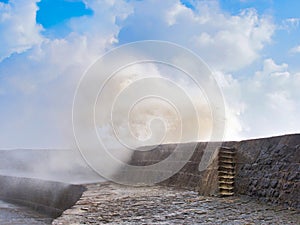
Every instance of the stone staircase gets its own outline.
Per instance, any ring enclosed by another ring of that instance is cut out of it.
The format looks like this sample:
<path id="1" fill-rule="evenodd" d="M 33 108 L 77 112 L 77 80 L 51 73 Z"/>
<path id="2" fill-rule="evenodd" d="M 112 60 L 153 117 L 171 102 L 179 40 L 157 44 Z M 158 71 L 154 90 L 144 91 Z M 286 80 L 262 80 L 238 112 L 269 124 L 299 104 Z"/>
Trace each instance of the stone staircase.
<path id="1" fill-rule="evenodd" d="M 236 153 L 236 149 L 234 148 L 221 147 L 219 150 L 218 157 L 218 173 L 219 193 L 220 197 L 225 197 L 234 195 L 234 186 L 235 170 L 236 158 L 235 160 Z"/>

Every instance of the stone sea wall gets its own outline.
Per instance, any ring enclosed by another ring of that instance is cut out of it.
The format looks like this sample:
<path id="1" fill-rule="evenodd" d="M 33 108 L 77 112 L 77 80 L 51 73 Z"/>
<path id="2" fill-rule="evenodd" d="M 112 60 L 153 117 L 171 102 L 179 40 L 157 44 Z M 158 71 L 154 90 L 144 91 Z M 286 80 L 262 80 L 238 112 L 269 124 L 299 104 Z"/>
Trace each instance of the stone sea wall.
<path id="1" fill-rule="evenodd" d="M 176 148 L 177 157 L 175 157 L 174 161 L 169 162 L 169 168 L 173 169 L 172 168 L 172 163 L 176 164 L 179 161 L 184 165 L 182 169 L 169 178 L 164 181 L 160 183 L 161 185 L 178 187 L 196 191 L 203 195 L 218 195 L 218 174 L 217 170 L 218 166 L 217 158 L 210 158 L 211 162 L 205 170 L 199 172 L 199 165 L 201 160 L 204 156 L 204 151 L 207 147 L 208 143 L 204 142 L 202 143 L 191 143 L 181 144 L 177 146 L 176 144 L 166 144 L 160 145 L 153 149 L 149 151 L 143 151 L 143 150 L 134 152 L 131 160 L 131 164 L 137 166 L 146 166 L 155 164 L 169 157 Z M 190 148 L 194 148 L 195 149 L 189 160 L 186 161 L 184 158 L 185 151 Z M 222 145 L 222 143 L 214 143 L 212 147 L 214 151 L 218 146 Z M 147 177 L 147 172 L 143 175 Z M 160 171 L 153 171 L 155 172 L 159 173 Z M 149 170 L 149 173 L 154 172 Z"/>
<path id="2" fill-rule="evenodd" d="M 240 142 L 208 143 L 197 143 L 195 150 L 193 154 L 185 165 L 180 171 L 161 183 L 161 185 L 172 186 L 198 191 L 202 195 L 220 195 L 220 181 L 218 167 L 218 149 L 221 147 L 234 148 L 236 152 L 234 173 L 234 193 L 251 196 L 272 203 L 284 205 L 289 207 L 300 208 L 300 134 L 242 141 Z M 161 145 L 150 151 L 137 151 L 132 155 L 131 164 L 140 166 L 145 165 L 152 165 L 168 157 L 172 152 L 176 146 L 176 144 Z M 211 155 L 212 157 L 205 160 L 210 161 L 209 166 L 204 171 L 199 171 L 199 165 L 201 161 L 209 143 L 209 150 L 216 153 Z M 182 144 L 182 154 L 184 154 L 184 150 L 190 144 Z"/>
<path id="3" fill-rule="evenodd" d="M 55 218 L 61 215 L 63 211 L 69 208 L 75 204 L 80 198 L 83 192 L 86 190 L 84 186 L 80 185 L 75 185 L 58 182 L 49 181 L 37 179 L 17 177 L 7 176 L 0 176 L 0 199 L 4 201 L 26 206 L 38 212 L 49 215 L 50 217 Z"/>
<path id="4" fill-rule="evenodd" d="M 260 139 L 243 141 L 236 144 L 237 154 L 237 170 L 235 180 L 235 187 L 237 193 L 256 197 L 266 201 L 296 208 L 300 208 L 300 135 L 288 135 L 277 137 Z"/>

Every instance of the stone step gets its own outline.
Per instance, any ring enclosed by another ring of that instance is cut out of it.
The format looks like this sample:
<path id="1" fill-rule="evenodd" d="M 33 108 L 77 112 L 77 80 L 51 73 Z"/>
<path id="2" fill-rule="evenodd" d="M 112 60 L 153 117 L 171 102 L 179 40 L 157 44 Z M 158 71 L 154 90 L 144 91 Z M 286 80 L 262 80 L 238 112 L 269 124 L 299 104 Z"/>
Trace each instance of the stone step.
<path id="1" fill-rule="evenodd" d="M 232 180 L 219 180 L 219 184 L 224 184 L 233 185 L 234 183 L 234 181 Z"/>
<path id="2" fill-rule="evenodd" d="M 218 159 L 218 160 L 225 159 L 233 160 L 236 158 L 231 155 L 224 155 L 220 156 L 219 154 Z"/>
<path id="3" fill-rule="evenodd" d="M 236 167 L 232 164 L 234 163 L 223 163 L 225 164 L 219 163 L 219 168 L 232 169 L 232 170 Z"/>
<path id="4" fill-rule="evenodd" d="M 219 194 L 221 194 L 219 195 L 225 197 L 228 196 L 233 196 L 234 194 L 234 192 L 232 191 L 224 190 L 220 190 Z"/>
<path id="5" fill-rule="evenodd" d="M 234 175 L 228 174 L 219 174 L 219 180 L 220 178 L 223 179 L 232 179 L 233 180 L 234 179 Z"/>
<path id="6" fill-rule="evenodd" d="M 219 178 L 219 183 L 229 183 L 233 184 L 234 183 L 234 179 L 232 178 Z"/>
<path id="7" fill-rule="evenodd" d="M 236 153 L 235 152 L 227 151 L 220 151 L 219 154 L 220 156 L 225 155 L 230 155 L 234 156 Z"/>
<path id="8" fill-rule="evenodd" d="M 220 192 L 222 190 L 233 190 L 234 189 L 233 185 L 230 185 L 223 184 L 219 185 Z"/>
<path id="9" fill-rule="evenodd" d="M 231 169 L 221 168 L 219 168 L 218 171 L 219 175 L 225 174 L 226 175 L 235 175 L 235 171 Z"/>
<path id="10" fill-rule="evenodd" d="M 230 157 L 231 158 L 224 158 L 220 157 L 219 160 L 219 165 L 221 163 L 225 163 L 234 164 L 234 159 Z"/>

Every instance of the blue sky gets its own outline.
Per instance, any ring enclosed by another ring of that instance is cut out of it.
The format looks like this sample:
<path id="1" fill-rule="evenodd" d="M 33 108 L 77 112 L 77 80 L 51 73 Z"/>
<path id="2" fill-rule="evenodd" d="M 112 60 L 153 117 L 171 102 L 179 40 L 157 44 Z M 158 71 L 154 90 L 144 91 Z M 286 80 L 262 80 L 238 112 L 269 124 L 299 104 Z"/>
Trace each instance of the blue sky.
<path id="1" fill-rule="evenodd" d="M 76 1 L 52 0 L 44 0 L 36 4 L 39 6 L 39 10 L 37 12 L 36 19 L 37 23 L 41 24 L 45 28 L 44 35 L 48 36 L 61 37 L 67 34 L 72 31 L 68 27 L 64 25 L 70 18 L 75 17 L 88 16 L 93 14 L 92 10 L 86 7 L 84 3 L 80 1 Z"/>
<path id="2" fill-rule="evenodd" d="M 285 1 L 265 0 L 214 0 L 210 1 L 200 0 L 168 0 L 164 1 L 152 0 L 97 1 L 89 0 L 27 0 L 0 0 L 0 104 L 2 108 L 0 112 L 0 123 L 4 129 L 0 133 L 0 148 L 64 146 L 68 145 L 65 136 L 70 137 L 70 116 L 73 93 L 81 75 L 92 62 L 108 50 L 120 45 L 134 41 L 153 39 L 170 41 L 190 49 L 200 56 L 218 75 L 228 109 L 228 139 L 237 139 L 300 132 L 300 121 L 296 115 L 300 109 L 299 91 L 300 79 L 300 12 L 300 1 L 289 0 Z"/>
<path id="3" fill-rule="evenodd" d="M 221 0 L 219 3 L 220 8 L 233 15 L 237 15 L 242 11 L 248 8 L 253 8 L 260 14 L 265 14 L 271 16 L 278 28 L 273 37 L 273 43 L 266 47 L 265 54 L 271 55 L 279 62 L 284 62 L 285 59 L 288 58 L 292 67 L 299 69 L 300 67 L 297 62 L 299 58 L 289 54 L 289 50 L 298 44 L 299 44 L 300 30 L 296 27 L 291 27 L 288 29 L 283 29 L 279 26 L 286 26 L 286 20 L 299 17 L 300 1 L 284 1 L 262 0 L 258 1 L 250 0 L 238 1 L 240 0 Z M 93 15 L 93 10 L 85 5 L 83 1 L 78 0 L 74 1 L 58 0 L 43 0 L 37 3 L 39 9 L 37 12 L 36 21 L 46 29 L 42 32 L 45 36 L 58 37 L 62 37 L 68 34 L 71 30 L 67 24 L 68 20 L 72 18 Z M 120 32 L 119 41 L 121 44 L 133 41 L 147 39 L 155 39 L 155 34 L 151 37 L 145 36 L 141 33 L 132 32 L 132 30 L 127 31 L 125 26 Z M 181 3 L 185 6 L 193 10 L 196 1 L 182 0 Z"/>
<path id="4" fill-rule="evenodd" d="M 78 17 L 86 15 L 92 15 L 93 11 L 92 10 L 87 8 L 83 2 L 79 1 L 71 2 L 72 1 L 56 0 L 57 1 L 49 0 L 44 0 L 36 4 L 39 6 L 39 10 L 37 11 L 36 20 L 38 23 L 42 24 L 44 28 L 48 29 L 54 26 L 64 22 L 69 19 L 73 17 Z"/>

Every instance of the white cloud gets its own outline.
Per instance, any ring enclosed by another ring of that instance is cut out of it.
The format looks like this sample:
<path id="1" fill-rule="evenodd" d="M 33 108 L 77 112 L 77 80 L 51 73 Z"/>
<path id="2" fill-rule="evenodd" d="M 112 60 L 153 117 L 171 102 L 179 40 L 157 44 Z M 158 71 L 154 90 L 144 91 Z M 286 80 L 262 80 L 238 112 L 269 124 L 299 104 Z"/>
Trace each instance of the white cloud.
<path id="1" fill-rule="evenodd" d="M 297 29 L 299 27 L 300 23 L 300 18 L 289 18 L 287 19 L 286 19 L 282 21 L 282 26 L 281 24 L 280 28 L 285 30 L 290 31 L 293 29 Z"/>
<path id="2" fill-rule="evenodd" d="M 163 2 L 159 1 L 146 1 L 134 3 L 134 13 L 130 15 L 124 24 L 120 37 L 126 40 L 127 36 L 131 36 L 134 40 L 147 39 L 158 39 L 172 41 L 187 47 L 199 54 L 211 66 L 216 69 L 224 71 L 234 71 L 249 65 L 259 58 L 259 53 L 270 40 L 275 28 L 270 17 L 266 16 L 259 16 L 255 10 L 249 9 L 242 11 L 239 15 L 233 16 L 222 11 L 219 7 L 217 1 L 196 1 L 195 10 L 187 8 L 178 1 L 167 0 Z"/>
<path id="3" fill-rule="evenodd" d="M 87 6 L 93 9 L 94 16 L 72 19 L 65 23 L 72 28 L 72 32 L 62 39 L 51 39 L 41 36 L 38 31 L 28 34 L 29 39 L 26 45 L 17 45 L 4 50 L 10 53 L 1 55 L 7 57 L 15 51 L 19 53 L 8 58 L 0 63 L 0 79 L 2 99 L 0 105 L 5 104 L 5 110 L 1 113 L 0 122 L 2 126 L 0 138 L 0 147 L 31 147 L 35 148 L 59 145 L 70 145 L 71 133 L 71 113 L 73 97 L 78 81 L 88 67 L 95 59 L 114 46 L 120 28 L 116 23 L 116 16 L 120 20 L 130 13 L 130 7 L 126 7 L 126 1 L 118 1 L 112 5 L 110 1 L 102 2 L 86 1 Z M 27 26 L 41 28 L 34 22 L 37 8 L 34 1 L 11 1 L 10 5 L 0 5 L 12 9 L 15 4 L 21 7 L 28 10 L 22 14 L 15 10 L 10 11 L 11 23 L 2 24 L 0 32 L 5 32 L 5 26 L 9 26 L 7 30 L 13 30 L 18 20 L 27 21 Z M 15 42 L 12 37 L 8 45 L 13 46 Z"/>
<path id="4" fill-rule="evenodd" d="M 293 47 L 290 51 L 290 53 L 295 54 L 300 53 L 300 45 Z"/>
<path id="5" fill-rule="evenodd" d="M 287 64 L 277 64 L 271 59 L 264 60 L 262 71 L 257 71 L 252 77 L 239 79 L 230 75 L 259 59 L 261 52 L 266 44 L 270 42 L 275 28 L 269 16 L 259 16 L 255 10 L 245 10 L 239 14 L 234 16 L 224 12 L 220 9 L 216 1 L 201 1 L 196 5 L 194 10 L 187 8 L 178 1 L 169 0 L 163 1 L 85 1 L 88 7 L 92 8 L 94 12 L 93 16 L 74 18 L 66 22 L 73 32 L 61 39 L 49 39 L 40 35 L 41 27 L 34 22 L 37 8 L 34 1 L 11 0 L 9 5 L 0 3 L 0 38 L 2 42 L 0 49 L 0 58 L 5 58 L 16 52 L 20 53 L 0 62 L 0 93 L 5 109 L 1 114 L 0 121 L 2 128 L 0 138 L 0 146 L 12 146 L 47 147 L 55 143 L 64 143 L 64 136 L 70 133 L 70 116 L 74 90 L 80 77 L 88 66 L 98 57 L 121 41 L 128 41 L 144 39 L 156 39 L 172 41 L 187 47 L 202 57 L 216 72 L 217 78 L 224 91 L 227 107 L 227 139 L 237 139 L 242 137 L 263 136 L 287 132 L 294 132 L 299 131 L 300 124 L 296 115 L 300 111 L 299 100 L 300 75 L 291 73 Z"/>
<path id="6" fill-rule="evenodd" d="M 20 0 L 10 0 L 7 4 L 3 3 L 0 3 L 0 43 L 1 41 L 0 50 L 0 61 L 14 53 L 20 53 L 24 51 L 41 42 L 42 38 L 40 35 L 42 28 L 40 25 L 36 24 L 36 12 L 37 8 L 36 3 L 40 0 L 30 0 L 26 1 Z"/>
<path id="7" fill-rule="evenodd" d="M 229 110 L 233 111 L 233 114 L 238 121 L 240 130 L 237 130 L 238 136 L 243 138 L 268 136 L 289 133 L 295 133 L 300 132 L 300 122 L 297 115 L 300 110 L 300 104 L 299 100 L 300 96 L 299 89 L 300 83 L 299 74 L 289 73 L 287 64 L 277 64 L 271 59 L 265 59 L 262 70 L 256 72 L 254 76 L 242 80 L 232 80 L 228 75 L 224 75 L 225 79 L 230 80 L 229 85 L 223 87 L 224 93 L 226 98 L 229 102 Z M 232 130 L 232 126 L 228 129 Z"/>
<path id="8" fill-rule="evenodd" d="M 280 65 L 278 65 L 272 60 L 274 59 L 265 59 L 263 65 L 263 70 L 261 71 L 256 72 L 255 75 L 257 78 L 262 79 L 269 76 L 289 76 L 288 68 L 288 64 L 284 63 Z"/>
<path id="9" fill-rule="evenodd" d="M 298 26 L 300 23 L 300 18 L 289 18 L 285 20 L 288 24 L 289 23 L 294 26 Z"/>

